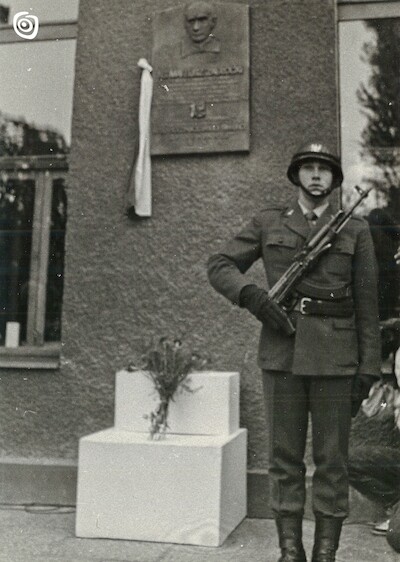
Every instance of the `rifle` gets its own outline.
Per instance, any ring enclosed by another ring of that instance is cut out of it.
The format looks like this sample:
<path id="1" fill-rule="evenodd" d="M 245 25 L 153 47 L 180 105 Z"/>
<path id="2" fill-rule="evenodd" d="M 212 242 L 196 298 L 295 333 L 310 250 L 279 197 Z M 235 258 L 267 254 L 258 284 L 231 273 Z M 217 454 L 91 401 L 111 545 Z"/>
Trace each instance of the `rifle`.
<path id="1" fill-rule="evenodd" d="M 287 313 L 292 308 L 287 304 L 291 292 L 317 262 L 321 256 L 331 248 L 333 241 L 351 218 L 355 210 L 372 189 L 364 190 L 357 186 L 355 186 L 359 196 L 349 210 L 345 211 L 341 209 L 332 217 L 332 219 L 313 236 L 296 255 L 292 264 L 267 293 L 271 300 L 276 306 L 275 309 L 280 309 L 282 312 L 282 319 L 285 324 L 284 329 L 288 335 L 295 333 L 295 328 Z"/>

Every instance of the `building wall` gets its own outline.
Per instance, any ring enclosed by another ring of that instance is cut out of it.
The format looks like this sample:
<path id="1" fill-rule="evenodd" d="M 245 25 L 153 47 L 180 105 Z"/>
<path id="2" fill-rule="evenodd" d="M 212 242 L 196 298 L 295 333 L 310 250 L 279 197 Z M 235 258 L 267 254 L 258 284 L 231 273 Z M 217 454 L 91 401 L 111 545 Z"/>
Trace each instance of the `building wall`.
<path id="1" fill-rule="evenodd" d="M 335 143 L 337 139 L 337 101 L 334 0 L 250 0 L 251 74 L 251 149 L 249 153 L 153 157 L 153 218 L 134 222 L 125 215 L 125 198 L 138 130 L 137 121 L 140 73 L 136 63 L 141 56 L 151 57 L 151 13 L 180 4 L 175 0 L 121 0 L 117 2 L 81 0 L 77 52 L 67 229 L 62 364 L 59 372 L 7 372 L 1 373 L 0 412 L 2 454 L 23 457 L 76 459 L 79 436 L 113 425 L 114 380 L 116 371 L 140 354 L 145 339 L 167 334 L 184 338 L 199 352 L 210 357 L 212 369 L 241 371 L 241 425 L 249 429 L 249 469 L 266 468 L 266 425 L 256 353 L 259 325 L 247 312 L 235 308 L 212 290 L 207 281 L 205 265 L 208 256 L 220 247 L 221 242 L 238 230 L 258 208 L 287 200 L 295 193 L 285 176 L 291 153 L 306 139 L 317 137 Z M 250 277 L 261 283 L 262 273 L 257 266 Z"/>

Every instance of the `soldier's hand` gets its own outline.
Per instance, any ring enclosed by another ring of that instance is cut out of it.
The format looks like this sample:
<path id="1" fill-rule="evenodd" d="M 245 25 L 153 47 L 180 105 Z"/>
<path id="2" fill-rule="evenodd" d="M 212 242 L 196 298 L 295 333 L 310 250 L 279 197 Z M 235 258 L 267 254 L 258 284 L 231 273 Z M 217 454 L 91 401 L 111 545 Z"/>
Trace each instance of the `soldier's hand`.
<path id="1" fill-rule="evenodd" d="M 359 410 L 364 399 L 368 397 L 371 386 L 379 379 L 373 375 L 363 374 L 359 374 L 354 377 L 353 382 L 351 394 L 351 416 L 354 417 L 356 416 Z"/>
<path id="2" fill-rule="evenodd" d="M 242 290 L 240 294 L 240 305 L 248 310 L 259 320 L 263 323 L 268 324 L 277 330 L 280 329 L 284 331 L 287 335 L 292 335 L 294 332 L 294 328 L 290 320 L 283 309 L 281 309 L 278 304 L 273 301 L 265 290 L 261 289 L 255 285 L 247 285 Z"/>

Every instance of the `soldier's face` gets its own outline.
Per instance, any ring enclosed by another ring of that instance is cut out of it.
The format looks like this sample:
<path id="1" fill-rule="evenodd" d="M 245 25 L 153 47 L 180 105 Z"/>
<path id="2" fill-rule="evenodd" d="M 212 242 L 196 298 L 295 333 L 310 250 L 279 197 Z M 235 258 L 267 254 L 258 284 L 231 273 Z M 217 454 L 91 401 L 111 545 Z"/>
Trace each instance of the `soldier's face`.
<path id="1" fill-rule="evenodd" d="M 187 32 L 191 39 L 196 43 L 200 43 L 206 40 L 210 35 L 215 24 L 214 18 L 205 10 L 197 8 L 197 9 L 189 8 L 186 13 L 185 22 Z"/>
<path id="2" fill-rule="evenodd" d="M 313 197 L 319 198 L 329 194 L 332 188 L 333 176 L 332 170 L 329 165 L 317 160 L 310 160 L 301 165 L 298 173 L 300 182 L 304 190 Z"/>

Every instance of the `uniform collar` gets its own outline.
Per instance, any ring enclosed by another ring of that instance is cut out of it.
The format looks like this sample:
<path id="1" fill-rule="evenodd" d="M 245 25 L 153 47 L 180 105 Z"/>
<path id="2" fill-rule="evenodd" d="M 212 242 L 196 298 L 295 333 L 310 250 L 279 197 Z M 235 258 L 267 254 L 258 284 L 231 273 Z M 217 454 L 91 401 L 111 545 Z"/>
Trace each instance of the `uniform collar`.
<path id="1" fill-rule="evenodd" d="M 285 211 L 283 217 L 283 222 L 285 226 L 305 239 L 309 238 L 310 234 L 314 234 L 318 230 L 331 219 L 331 208 L 330 203 L 321 205 L 318 213 L 314 210 L 319 217 L 315 225 L 311 230 L 301 208 L 299 203 L 296 199 Z"/>
<path id="2" fill-rule="evenodd" d="M 325 201 L 325 202 L 311 210 L 306 208 L 300 201 L 298 201 L 298 205 L 299 205 L 304 215 L 309 212 L 312 211 L 318 217 L 316 218 L 320 218 L 323 212 L 328 208 L 329 204 L 330 203 Z"/>

